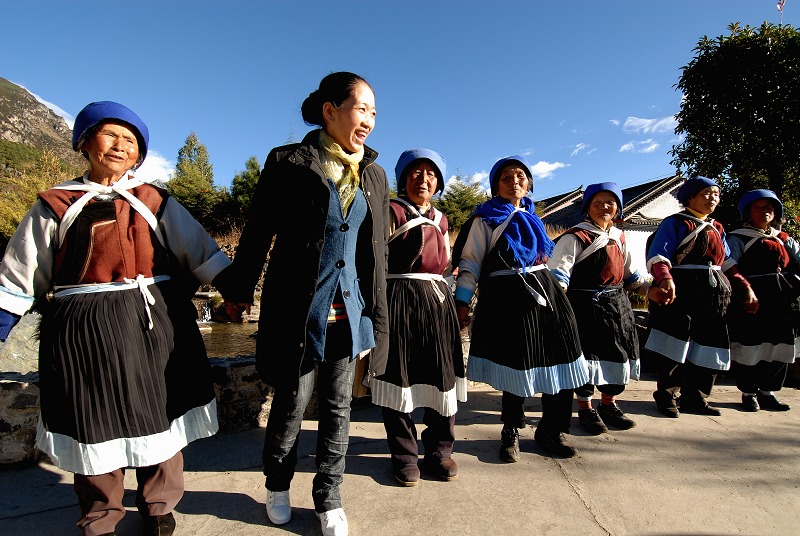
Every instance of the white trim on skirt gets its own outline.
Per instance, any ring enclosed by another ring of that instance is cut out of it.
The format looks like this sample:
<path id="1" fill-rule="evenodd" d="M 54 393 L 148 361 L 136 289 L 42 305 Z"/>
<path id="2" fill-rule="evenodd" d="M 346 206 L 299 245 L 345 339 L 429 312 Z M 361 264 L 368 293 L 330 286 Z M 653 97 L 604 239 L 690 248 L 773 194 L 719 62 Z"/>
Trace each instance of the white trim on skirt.
<path id="1" fill-rule="evenodd" d="M 370 380 L 372 402 L 377 405 L 390 408 L 403 413 L 410 413 L 417 407 L 428 407 L 436 411 L 443 416 L 448 417 L 456 414 L 458 401 L 467 402 L 467 385 L 466 378 L 455 377 L 455 387 L 444 393 L 433 385 L 425 384 L 416 384 L 409 387 L 402 387 L 389 382 L 375 379 Z"/>
<path id="2" fill-rule="evenodd" d="M 87 475 L 99 475 L 108 473 L 117 469 L 129 467 L 145 467 L 155 465 L 169 459 L 192 441 L 214 435 L 218 430 L 216 399 L 212 399 L 208 404 L 191 409 L 184 415 L 173 420 L 169 429 L 159 433 L 139 437 L 114 439 L 97 444 L 83 444 L 66 435 L 49 432 L 45 427 L 40 414 L 37 430 L 36 444 L 39 449 L 48 456 L 55 465 L 69 472 Z"/>

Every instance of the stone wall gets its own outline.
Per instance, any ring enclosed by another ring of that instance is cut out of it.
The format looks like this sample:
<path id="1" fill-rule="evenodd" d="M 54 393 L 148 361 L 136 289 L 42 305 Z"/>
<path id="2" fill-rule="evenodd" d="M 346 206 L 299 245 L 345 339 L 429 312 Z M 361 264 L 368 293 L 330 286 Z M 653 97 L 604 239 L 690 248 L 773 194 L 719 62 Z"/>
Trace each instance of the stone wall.
<path id="1" fill-rule="evenodd" d="M 0 467 L 13 467 L 37 461 L 37 455 L 34 444 L 39 413 L 39 400 L 38 373 L 23 374 L 14 373 L 0 373 Z"/>
<path id="2" fill-rule="evenodd" d="M 256 371 L 254 356 L 210 358 L 221 434 L 258 427 L 265 427 L 271 405 L 273 390 L 260 379 Z M 12 372 L 0 372 L 0 470 L 36 463 L 42 455 L 34 446 L 39 413 L 39 401 L 38 372 L 23 374 Z M 314 394 L 306 410 L 305 418 L 314 418 L 317 410 L 316 398 Z"/>

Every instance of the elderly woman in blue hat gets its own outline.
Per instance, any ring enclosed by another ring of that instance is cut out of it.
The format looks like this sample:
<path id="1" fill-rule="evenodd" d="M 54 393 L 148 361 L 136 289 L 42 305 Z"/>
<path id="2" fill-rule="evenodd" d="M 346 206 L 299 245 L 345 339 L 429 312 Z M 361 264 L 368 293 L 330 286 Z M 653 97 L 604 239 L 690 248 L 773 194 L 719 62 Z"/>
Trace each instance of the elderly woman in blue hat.
<path id="1" fill-rule="evenodd" d="M 124 468 L 135 467 L 138 483 L 136 504 L 144 520 L 144 534 L 170 535 L 176 526 L 172 511 L 183 494 L 183 447 L 193 440 L 213 435 L 218 428 L 211 372 L 187 284 L 210 283 L 231 262 L 198 222 L 163 189 L 136 178 L 135 171 L 147 154 L 149 138 L 147 126 L 133 111 L 118 103 L 106 101 L 89 103 L 76 117 L 72 146 L 89 161 L 86 174 L 40 193 L 8 244 L 0 269 L 0 324 L 8 326 L 32 308 L 41 313 L 39 361 L 41 412 L 35 444 L 60 468 L 74 473 L 74 487 L 82 515 L 77 524 L 87 536 L 111 534 L 124 514 Z"/>
<path id="2" fill-rule="evenodd" d="M 561 288 L 546 263 L 554 248 L 528 194 L 533 183 L 530 166 L 524 157 L 517 155 L 499 159 L 490 170 L 491 199 L 478 206 L 460 232 L 454 251 L 454 263 L 459 267 L 455 298 L 461 327 L 469 325 L 469 304 L 476 292 L 478 297 L 473 317 L 467 376 L 471 380 L 487 383 L 502 392 L 500 459 L 510 463 L 520 461 L 519 430 L 526 427 L 524 402 L 526 398 L 542 392 L 542 417 L 533 436 L 540 447 L 556 457 L 574 457 L 575 449 L 566 443 L 563 433 L 569 431 L 572 414 L 573 389 L 589 382 L 587 363 L 581 351 L 575 315 Z"/>
<path id="3" fill-rule="evenodd" d="M 747 411 L 769 410 L 776 411 L 788 411 L 790 406 L 780 401 L 775 394 L 783 385 L 789 364 L 794 362 L 796 355 L 796 335 L 798 331 L 798 311 L 800 307 L 800 246 L 795 239 L 778 229 L 783 215 L 783 204 L 772 190 L 758 189 L 747 192 L 740 200 L 738 206 L 743 225 L 728 235 L 732 258 L 736 261 L 740 272 L 751 284 L 761 306 L 754 315 L 732 307 L 728 314 L 731 342 L 732 369 L 738 387 L 742 393 L 742 408 Z"/>
<path id="4" fill-rule="evenodd" d="M 424 148 L 404 150 L 395 167 L 398 196 L 390 200 L 391 219 L 390 228 L 387 285 L 390 344 L 386 372 L 369 381 L 373 403 L 381 406 L 390 452 L 394 478 L 403 486 L 415 486 L 419 480 L 417 431 L 411 415 L 415 408 L 424 408 L 422 442 L 425 452 L 423 467 L 434 477 L 448 481 L 458 478 L 458 467 L 452 456 L 455 434 L 454 427 L 458 401 L 466 401 L 466 380 L 459 325 L 451 291 L 443 275 L 451 260 L 447 217 L 431 204 L 433 196 L 442 192 L 445 185 L 445 159 L 440 153 Z"/>
<path id="5" fill-rule="evenodd" d="M 623 197 L 619 186 L 612 181 L 588 185 L 585 189 L 581 211 L 585 216 L 584 220 L 561 235 L 556 241 L 556 249 L 547 264 L 566 293 L 577 319 L 582 350 L 589 366 L 590 381 L 575 390 L 578 406 L 579 423 L 590 434 L 597 435 L 608 431 L 608 426 L 624 430 L 632 428 L 636 423 L 624 414 L 616 404 L 615 397 L 622 393 L 631 378 L 639 379 L 639 346 L 633 311 L 624 289 L 639 289 L 646 281 L 645 275 L 632 268 L 632 259 L 622 231 L 613 224 L 615 220 L 622 217 Z M 601 401 L 596 410 L 591 406 L 595 388 L 601 393 Z"/>
<path id="6" fill-rule="evenodd" d="M 731 256 L 723 225 L 709 217 L 720 201 L 720 189 L 715 181 L 698 175 L 685 181 L 676 195 L 685 209 L 664 219 L 656 231 L 648 240 L 647 267 L 654 279 L 648 293 L 651 303 L 649 315 L 649 333 L 645 348 L 658 355 L 657 389 L 653 395 L 660 412 L 668 417 L 679 417 L 680 412 L 716 416 L 721 412 L 707 403 L 718 373 L 730 369 L 730 344 L 725 316 L 733 294 L 745 310 L 755 313 L 759 303 L 748 282 L 738 271 L 735 260 Z"/>

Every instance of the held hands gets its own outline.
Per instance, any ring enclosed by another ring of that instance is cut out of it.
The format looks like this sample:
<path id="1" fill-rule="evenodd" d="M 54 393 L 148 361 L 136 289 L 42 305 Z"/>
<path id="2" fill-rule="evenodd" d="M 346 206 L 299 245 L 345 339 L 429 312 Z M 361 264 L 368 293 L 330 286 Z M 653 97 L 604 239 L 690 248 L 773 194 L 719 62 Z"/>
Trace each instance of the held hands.
<path id="1" fill-rule="evenodd" d="M 460 329 L 463 329 L 469 326 L 471 320 L 469 314 L 469 306 L 465 305 L 457 305 L 456 310 Z"/>
<path id="2" fill-rule="evenodd" d="M 758 310 L 760 305 L 758 300 L 755 294 L 749 286 L 745 288 L 742 304 L 745 312 L 749 314 L 755 314 Z"/>
<path id="3" fill-rule="evenodd" d="M 245 314 L 250 315 L 251 303 L 236 303 L 226 300 L 224 301 L 226 313 L 229 319 L 234 322 L 245 322 Z"/>
<path id="4" fill-rule="evenodd" d="M 651 300 L 660 305 L 668 305 L 675 301 L 676 297 L 676 291 L 674 281 L 670 278 L 664 279 L 657 285 L 654 285 L 649 288 L 647 292 L 647 297 Z"/>

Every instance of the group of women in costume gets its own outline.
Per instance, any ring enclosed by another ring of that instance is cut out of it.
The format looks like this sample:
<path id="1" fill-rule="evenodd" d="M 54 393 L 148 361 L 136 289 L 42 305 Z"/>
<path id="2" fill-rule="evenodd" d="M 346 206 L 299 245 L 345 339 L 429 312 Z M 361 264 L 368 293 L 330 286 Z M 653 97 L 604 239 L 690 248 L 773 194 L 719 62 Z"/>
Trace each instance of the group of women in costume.
<path id="1" fill-rule="evenodd" d="M 350 403 L 354 384 L 363 382 L 382 411 L 394 479 L 402 486 L 415 486 L 420 478 L 418 436 L 412 413 L 423 407 L 423 470 L 446 482 L 459 476 L 453 453 L 457 404 L 467 399 L 467 377 L 502 391 L 500 459 L 518 462 L 526 399 L 541 392 L 542 414 L 533 437 L 552 456 L 573 457 L 576 450 L 565 441 L 577 396 L 579 424 L 592 435 L 636 425 L 615 403 L 631 378 L 639 378 L 638 340 L 627 290 L 639 289 L 650 297 L 650 333 L 645 347 L 660 357 L 656 402 L 662 414 L 677 417 L 680 411 L 717 415 L 706 402 L 718 371 L 733 367 L 745 410 L 788 410 L 775 396 L 794 357 L 798 318 L 800 250 L 796 241 L 772 226 L 783 215 L 780 200 L 769 190 L 750 191 L 739 204 L 745 226 L 729 234 L 709 217 L 719 201 L 719 187 L 703 176 L 686 181 L 677 196 L 686 209 L 666 219 L 655 233 L 646 258 L 652 281 L 634 268 L 624 234 L 613 222 L 622 216 L 623 194 L 614 182 L 587 186 L 582 206 L 584 220 L 552 241 L 532 206 L 532 171 L 524 156 L 499 158 L 490 171 L 491 199 L 479 205 L 461 229 L 451 253 L 447 218 L 431 202 L 446 187 L 445 157 L 425 147 L 403 151 L 395 168 L 398 196 L 390 200 L 386 174 L 365 142 L 375 125 L 375 95 L 369 83 L 351 72 L 328 74 L 302 104 L 302 118 L 315 128 L 300 142 L 274 148 L 266 159 L 235 256 L 231 262 L 189 213 L 162 188 L 136 179 L 135 172 L 148 151 L 147 125 L 129 108 L 110 101 L 89 103 L 76 118 L 72 147 L 89 161 L 89 170 L 81 177 L 43 191 L 9 243 L 0 268 L 0 340 L 32 308 L 42 313 L 40 353 L 41 413 L 36 445 L 57 465 L 73 473 L 83 535 L 112 535 L 123 513 L 124 469 L 135 468 L 139 482 L 136 500 L 146 534 L 172 534 L 176 526 L 172 510 L 183 494 L 182 448 L 191 441 L 214 434 L 218 427 L 210 370 L 190 299 L 198 283 L 213 284 L 223 295 L 232 316 L 248 308 L 266 260 L 256 354 L 258 372 L 274 390 L 263 449 L 267 516 L 277 526 L 291 521 L 290 485 L 296 468 L 300 423 L 316 385 L 319 408 L 313 498 L 323 535 L 347 535 L 348 525 L 339 493 L 349 438 Z M 302 210 L 285 200 L 286 183 L 303 193 Z M 462 353 L 461 331 L 471 324 L 469 356 Z M 454 294 L 445 275 L 457 271 Z M 728 324 L 738 327 L 728 345 Z M 596 389 L 601 395 L 596 410 L 591 401 Z"/>

